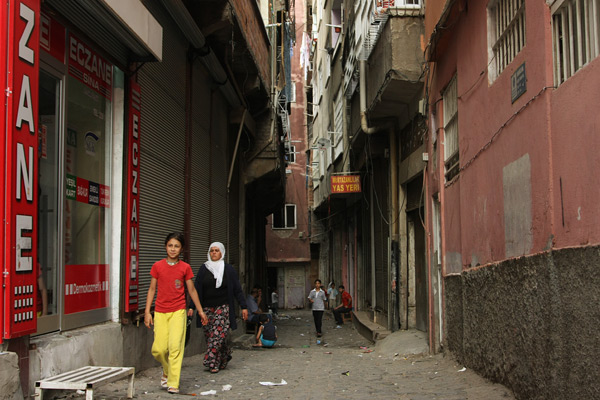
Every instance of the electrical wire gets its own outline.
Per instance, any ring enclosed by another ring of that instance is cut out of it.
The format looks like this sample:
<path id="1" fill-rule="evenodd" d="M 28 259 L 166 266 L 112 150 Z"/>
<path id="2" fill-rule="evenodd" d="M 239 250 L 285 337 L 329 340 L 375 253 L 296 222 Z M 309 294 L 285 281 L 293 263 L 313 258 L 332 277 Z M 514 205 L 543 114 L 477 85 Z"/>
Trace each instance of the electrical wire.
<path id="1" fill-rule="evenodd" d="M 555 89 L 557 86 L 545 86 L 535 95 L 524 104 L 505 121 L 496 131 L 491 137 L 488 142 L 481 147 L 474 155 L 471 159 L 470 159 L 461 167 L 458 170 L 457 176 L 460 176 L 461 172 L 468 168 L 484 151 L 488 149 L 491 145 L 503 131 L 506 126 L 517 116 L 523 111 L 534 101 L 538 98 L 548 89 Z M 444 187 L 449 187 L 459 179 L 454 179 L 451 181 L 446 183 Z"/>

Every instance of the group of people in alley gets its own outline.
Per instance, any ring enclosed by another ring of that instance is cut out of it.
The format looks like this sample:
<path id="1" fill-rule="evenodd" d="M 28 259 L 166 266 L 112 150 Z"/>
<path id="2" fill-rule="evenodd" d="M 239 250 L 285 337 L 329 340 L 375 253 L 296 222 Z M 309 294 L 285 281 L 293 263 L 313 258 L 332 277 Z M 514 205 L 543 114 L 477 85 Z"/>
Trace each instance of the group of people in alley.
<path id="1" fill-rule="evenodd" d="M 196 326 L 203 329 L 207 347 L 203 365 L 213 374 L 225 369 L 232 358 L 232 350 L 228 341 L 229 331 L 237 328 L 235 302 L 242 309 L 242 321 L 258 324 L 255 347 L 273 347 L 277 340 L 277 333 L 272 316 L 277 314 L 279 298 L 276 288 L 271 295 L 271 313 L 264 313 L 259 306 L 262 301 L 262 289 L 256 285 L 245 298 L 237 273 L 231 264 L 224 263 L 225 249 L 223 243 L 215 242 L 209 246 L 206 262 L 199 268 L 195 277 L 191 265 L 180 259 L 185 245 L 184 234 L 174 231 L 165 238 L 166 257 L 153 264 L 144 317 L 146 327 L 154 330 L 154 339 L 151 351 L 152 355 L 163 366 L 159 385 L 172 394 L 180 393 L 179 387 L 185 346 L 187 323 L 197 311 Z M 321 287 L 321 282 L 318 278 L 308 297 L 312 310 L 317 338 L 322 336 L 322 318 L 326 307 L 332 310 L 338 329 L 343 323 L 343 314 L 352 311 L 352 299 L 341 284 L 337 289 L 332 281 L 326 291 Z M 151 308 L 156 294 L 156 300 L 153 314 Z M 338 294 L 342 302 L 337 305 Z M 186 291 L 190 299 L 188 304 Z"/>
<path id="2" fill-rule="evenodd" d="M 320 279 L 314 281 L 315 287 L 309 294 L 308 299 L 311 305 L 316 333 L 317 338 L 322 336 L 322 320 L 326 307 L 331 309 L 337 325 L 336 328 L 340 329 L 343 324 L 343 315 L 352 311 L 352 299 L 349 293 L 345 291 L 345 287 L 341 285 L 336 289 L 334 281 L 330 283 L 326 292 L 322 287 L 322 283 Z M 341 298 L 341 302 L 338 306 L 336 302 L 338 293 Z"/>

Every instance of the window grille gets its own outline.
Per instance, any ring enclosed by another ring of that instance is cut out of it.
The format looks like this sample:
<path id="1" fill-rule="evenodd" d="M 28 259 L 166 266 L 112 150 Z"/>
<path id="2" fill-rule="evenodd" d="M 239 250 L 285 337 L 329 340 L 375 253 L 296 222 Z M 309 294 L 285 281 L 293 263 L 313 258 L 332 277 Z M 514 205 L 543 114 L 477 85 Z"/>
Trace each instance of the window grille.
<path id="1" fill-rule="evenodd" d="M 525 0 L 495 0 L 489 8 L 489 20 L 488 25 L 490 41 L 490 51 L 489 76 L 491 81 L 495 80 L 498 75 L 509 65 L 526 44 L 525 4 Z"/>
<path id="2" fill-rule="evenodd" d="M 443 94 L 444 129 L 444 155 L 446 180 L 450 181 L 458 174 L 459 164 L 458 130 L 457 85 L 457 80 L 455 75 L 451 80 Z"/>
<path id="3" fill-rule="evenodd" d="M 555 85 L 558 86 L 599 55 L 600 51 L 600 0 L 565 0 L 553 2 L 552 10 L 553 49 L 554 57 L 554 77 Z"/>

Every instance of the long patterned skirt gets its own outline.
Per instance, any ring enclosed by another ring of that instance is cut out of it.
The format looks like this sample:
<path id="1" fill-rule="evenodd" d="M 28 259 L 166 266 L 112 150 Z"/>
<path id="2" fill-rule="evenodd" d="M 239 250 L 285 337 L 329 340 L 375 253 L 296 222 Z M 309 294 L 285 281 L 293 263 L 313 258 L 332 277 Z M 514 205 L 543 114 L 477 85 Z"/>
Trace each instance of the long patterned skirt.
<path id="1" fill-rule="evenodd" d="M 229 304 L 216 307 L 205 307 L 204 311 L 208 319 L 208 324 L 203 326 L 207 345 L 207 351 L 203 361 L 204 366 L 213 369 L 222 369 L 226 367 L 231 355 L 232 351 L 227 342 L 230 325 L 229 314 Z"/>

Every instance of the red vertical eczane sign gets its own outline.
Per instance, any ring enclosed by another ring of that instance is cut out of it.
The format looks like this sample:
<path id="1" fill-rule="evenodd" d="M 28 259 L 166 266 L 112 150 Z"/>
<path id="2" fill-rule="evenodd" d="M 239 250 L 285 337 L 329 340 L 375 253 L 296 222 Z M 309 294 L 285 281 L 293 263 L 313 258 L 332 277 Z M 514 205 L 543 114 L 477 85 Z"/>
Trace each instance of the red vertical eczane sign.
<path id="1" fill-rule="evenodd" d="M 5 149 L 4 182 L 5 186 L 4 211 L 5 224 L 3 233 L 4 247 L 3 259 L 4 263 L 3 278 L 4 286 L 2 316 L 2 338 L 19 337 L 36 331 L 37 266 L 37 207 L 38 165 L 37 156 L 38 148 L 37 139 L 39 67 L 39 26 L 40 0 L 21 0 L 9 2 L 6 19 L 7 44 L 1 62 L 6 61 L 6 80 Z"/>
<path id="2" fill-rule="evenodd" d="M 129 91 L 128 95 L 129 105 L 128 138 L 127 197 L 127 209 L 126 216 L 127 220 L 125 224 L 126 234 L 126 293 L 125 311 L 127 312 L 139 310 L 138 296 L 139 288 L 138 266 L 139 254 L 139 184 L 140 160 L 139 147 L 141 97 L 140 86 L 131 78 L 129 82 Z"/>

